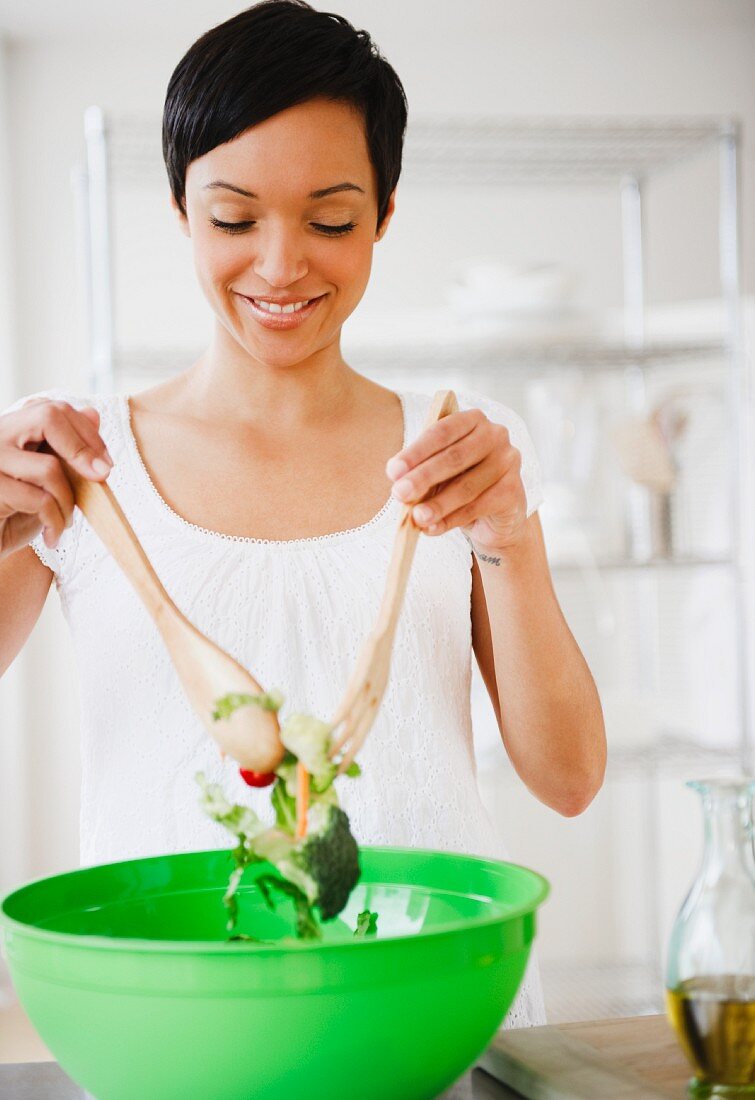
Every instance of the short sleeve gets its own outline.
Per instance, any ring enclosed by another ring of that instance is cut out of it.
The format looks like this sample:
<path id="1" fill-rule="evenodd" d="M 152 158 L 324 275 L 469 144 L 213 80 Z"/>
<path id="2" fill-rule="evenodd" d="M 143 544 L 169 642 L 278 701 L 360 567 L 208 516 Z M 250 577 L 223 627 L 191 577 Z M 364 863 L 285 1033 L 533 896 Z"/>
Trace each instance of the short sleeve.
<path id="1" fill-rule="evenodd" d="M 485 395 L 475 392 L 468 391 L 457 395 L 461 409 L 480 408 L 491 421 L 503 425 L 508 429 L 511 442 L 521 454 L 521 475 L 527 503 L 527 516 L 532 515 L 543 502 L 542 478 L 540 465 L 531 436 L 522 417 L 511 408 Z"/>
<path id="2" fill-rule="evenodd" d="M 73 558 L 78 537 L 79 525 L 76 519 L 79 510 L 75 510 L 73 525 L 64 530 L 59 539 L 56 547 L 50 548 L 46 544 L 41 530 L 34 538 L 30 540 L 29 544 L 43 564 L 53 572 L 57 581 Z M 49 400 L 64 401 L 76 408 L 81 408 L 92 403 L 91 400 L 58 388 L 53 388 L 25 395 L 0 411 L 0 416 L 17 411 L 31 400 L 45 398 Z"/>

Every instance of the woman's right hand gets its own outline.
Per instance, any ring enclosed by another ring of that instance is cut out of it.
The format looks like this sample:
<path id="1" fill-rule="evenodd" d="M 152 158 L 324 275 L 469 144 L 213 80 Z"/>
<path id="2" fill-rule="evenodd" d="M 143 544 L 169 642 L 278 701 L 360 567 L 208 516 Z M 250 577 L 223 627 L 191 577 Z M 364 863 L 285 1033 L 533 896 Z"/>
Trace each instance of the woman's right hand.
<path id="1" fill-rule="evenodd" d="M 0 415 L 0 559 L 25 546 L 43 529 L 45 545 L 55 547 L 64 529 L 71 525 L 75 501 L 72 486 L 65 472 L 61 457 L 83 476 L 92 480 L 104 481 L 114 464 L 99 433 L 99 413 L 91 406 L 78 411 L 66 402 L 37 397 L 13 412 Z"/>

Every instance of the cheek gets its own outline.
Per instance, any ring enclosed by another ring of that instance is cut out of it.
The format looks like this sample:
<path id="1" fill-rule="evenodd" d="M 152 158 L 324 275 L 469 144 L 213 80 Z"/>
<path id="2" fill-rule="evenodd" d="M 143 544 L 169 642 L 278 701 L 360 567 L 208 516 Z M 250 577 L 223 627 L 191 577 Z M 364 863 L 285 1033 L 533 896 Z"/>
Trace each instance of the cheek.
<path id="1" fill-rule="evenodd" d="M 371 240 L 356 238 L 336 254 L 335 248 L 331 259 L 333 280 L 356 299 L 360 298 L 364 291 L 368 282 L 371 270 L 373 250 Z"/>
<path id="2" fill-rule="evenodd" d="M 248 268 L 248 255 L 240 248 L 216 238 L 194 233 L 193 239 L 193 251 L 194 265 L 198 280 L 205 291 L 211 291 L 215 288 L 227 286 L 240 273 Z"/>

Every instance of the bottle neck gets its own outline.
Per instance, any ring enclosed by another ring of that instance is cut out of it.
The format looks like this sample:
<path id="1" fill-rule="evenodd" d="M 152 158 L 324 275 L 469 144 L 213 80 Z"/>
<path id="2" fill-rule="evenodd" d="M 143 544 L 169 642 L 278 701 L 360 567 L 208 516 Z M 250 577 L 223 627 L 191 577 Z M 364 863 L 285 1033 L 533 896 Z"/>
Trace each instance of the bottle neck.
<path id="1" fill-rule="evenodd" d="M 743 866 L 755 880 L 755 853 L 753 849 L 753 831 L 751 797 L 745 792 L 707 790 L 703 794 L 705 842 L 703 861 L 703 871 L 707 878 L 717 878 L 726 873 L 742 874 Z"/>

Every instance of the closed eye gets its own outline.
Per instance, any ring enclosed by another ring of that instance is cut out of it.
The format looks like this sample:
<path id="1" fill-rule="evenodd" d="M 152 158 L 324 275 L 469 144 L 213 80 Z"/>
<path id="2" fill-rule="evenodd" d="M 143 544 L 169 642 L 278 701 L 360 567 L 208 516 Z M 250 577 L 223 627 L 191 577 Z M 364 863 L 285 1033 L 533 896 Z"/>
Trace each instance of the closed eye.
<path id="1" fill-rule="evenodd" d="M 256 224 L 254 221 L 244 221 L 236 223 L 221 221 L 211 216 L 210 221 L 212 225 L 221 230 L 232 234 L 243 232 Z M 324 225 L 317 223 L 310 223 L 317 231 L 330 236 L 339 236 L 344 235 L 354 229 L 357 224 L 353 222 L 349 222 L 342 225 L 336 226 Z"/>

